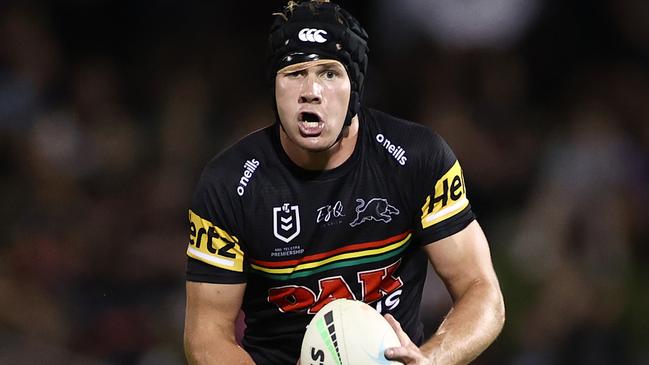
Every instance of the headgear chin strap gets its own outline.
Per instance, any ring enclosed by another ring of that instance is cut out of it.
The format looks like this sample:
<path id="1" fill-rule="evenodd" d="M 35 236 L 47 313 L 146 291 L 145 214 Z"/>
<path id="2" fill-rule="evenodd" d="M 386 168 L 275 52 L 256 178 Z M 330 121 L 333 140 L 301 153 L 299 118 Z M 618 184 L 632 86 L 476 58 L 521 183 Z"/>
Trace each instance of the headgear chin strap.
<path id="1" fill-rule="evenodd" d="M 353 118 L 360 110 L 365 75 L 367 70 L 368 56 L 369 49 L 367 45 L 368 35 L 357 20 L 353 16 L 336 4 L 319 1 L 308 1 L 299 3 L 290 2 L 281 13 L 277 13 L 270 30 L 269 45 L 269 78 L 273 83 L 278 70 L 293 64 L 323 59 L 332 59 L 341 62 L 345 67 L 351 81 L 351 94 L 345 119 L 344 126 L 349 126 Z M 276 116 L 277 111 L 273 86 L 273 100 Z"/>

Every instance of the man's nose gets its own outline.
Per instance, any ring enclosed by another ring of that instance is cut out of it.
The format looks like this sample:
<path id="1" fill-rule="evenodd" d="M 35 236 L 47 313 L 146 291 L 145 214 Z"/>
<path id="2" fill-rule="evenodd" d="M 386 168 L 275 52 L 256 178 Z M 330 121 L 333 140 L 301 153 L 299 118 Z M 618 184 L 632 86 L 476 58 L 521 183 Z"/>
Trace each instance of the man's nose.
<path id="1" fill-rule="evenodd" d="M 318 81 L 316 75 L 310 74 L 304 79 L 302 84 L 299 99 L 299 103 L 320 103 L 322 100 L 322 85 Z"/>

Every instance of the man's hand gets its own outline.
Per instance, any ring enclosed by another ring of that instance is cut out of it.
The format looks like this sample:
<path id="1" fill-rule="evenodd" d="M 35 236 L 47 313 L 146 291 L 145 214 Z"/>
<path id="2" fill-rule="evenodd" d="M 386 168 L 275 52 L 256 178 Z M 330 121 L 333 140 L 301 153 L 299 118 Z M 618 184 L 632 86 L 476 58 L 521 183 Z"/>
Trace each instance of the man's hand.
<path id="1" fill-rule="evenodd" d="M 408 365 L 431 365 L 433 364 L 410 339 L 408 335 L 403 330 L 399 322 L 390 314 L 384 316 L 396 333 L 401 343 L 401 347 L 393 347 L 385 350 L 385 355 L 387 359 L 401 362 Z"/>

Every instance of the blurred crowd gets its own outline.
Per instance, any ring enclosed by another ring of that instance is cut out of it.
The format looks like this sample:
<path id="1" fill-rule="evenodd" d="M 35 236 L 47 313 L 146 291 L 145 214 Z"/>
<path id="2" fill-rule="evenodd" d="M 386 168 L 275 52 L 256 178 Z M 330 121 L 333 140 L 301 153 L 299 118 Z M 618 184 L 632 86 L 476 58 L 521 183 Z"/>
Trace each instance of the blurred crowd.
<path id="1" fill-rule="evenodd" d="M 0 320 L 0 364 L 183 364 L 182 340 L 187 207 L 201 168 L 211 157 L 247 133 L 274 122 L 265 67 L 265 47 L 270 15 L 282 1 L 247 3 L 180 1 L 141 2 L 60 0 L 62 1 L 0 1 Z M 489 239 L 508 310 L 507 324 L 501 336 L 476 364 L 649 364 L 649 215 L 642 210 L 649 204 L 649 2 L 642 0 L 382 0 L 378 1 L 340 1 L 369 29 L 371 54 L 364 104 L 430 126 L 447 140 L 463 163 L 470 201 Z M 451 303 L 432 272 L 422 310 L 428 332 L 433 332 Z"/>

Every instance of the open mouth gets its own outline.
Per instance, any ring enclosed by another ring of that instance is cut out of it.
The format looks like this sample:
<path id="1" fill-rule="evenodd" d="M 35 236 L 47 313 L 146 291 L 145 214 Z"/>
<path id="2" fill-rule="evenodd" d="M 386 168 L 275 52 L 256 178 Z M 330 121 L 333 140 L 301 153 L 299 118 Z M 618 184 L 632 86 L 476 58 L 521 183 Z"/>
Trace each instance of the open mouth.
<path id="1" fill-rule="evenodd" d="M 298 119 L 299 121 L 298 125 L 300 130 L 301 134 L 305 136 L 315 136 L 319 135 L 322 131 L 324 127 L 324 122 L 318 114 L 310 112 L 301 112 Z"/>

